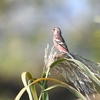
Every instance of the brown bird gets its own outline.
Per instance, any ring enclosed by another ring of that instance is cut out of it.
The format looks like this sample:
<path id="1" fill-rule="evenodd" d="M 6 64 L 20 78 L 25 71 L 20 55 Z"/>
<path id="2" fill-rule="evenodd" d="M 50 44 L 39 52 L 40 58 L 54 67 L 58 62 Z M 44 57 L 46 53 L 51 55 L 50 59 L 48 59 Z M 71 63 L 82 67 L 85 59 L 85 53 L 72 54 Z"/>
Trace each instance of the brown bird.
<path id="1" fill-rule="evenodd" d="M 52 29 L 53 35 L 54 33 L 53 39 L 54 45 L 60 52 L 64 52 L 65 53 L 69 52 L 68 47 L 67 49 L 67 45 L 65 41 L 62 36 L 62 34 L 60 28 L 56 27 Z"/>

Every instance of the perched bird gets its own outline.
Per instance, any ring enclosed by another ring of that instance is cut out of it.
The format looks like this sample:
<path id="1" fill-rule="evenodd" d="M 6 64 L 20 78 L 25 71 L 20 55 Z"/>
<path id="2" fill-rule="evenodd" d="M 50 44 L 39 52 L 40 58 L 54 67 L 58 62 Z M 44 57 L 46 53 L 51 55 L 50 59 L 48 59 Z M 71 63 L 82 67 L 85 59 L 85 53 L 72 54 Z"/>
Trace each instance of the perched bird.
<path id="1" fill-rule="evenodd" d="M 68 47 L 67 49 L 67 45 L 64 40 L 62 36 L 62 34 L 60 28 L 56 27 L 52 29 L 53 35 L 54 35 L 53 38 L 54 46 L 61 52 L 65 53 L 69 52 Z"/>
<path id="2" fill-rule="evenodd" d="M 58 74 L 58 72 L 63 75 L 66 80 L 72 82 L 76 88 L 77 90 L 82 91 L 84 92 L 87 98 L 87 100 L 90 100 L 88 94 L 90 93 L 94 93 L 96 90 L 94 85 L 92 81 L 93 80 L 98 84 L 97 80 L 96 78 L 100 79 L 100 65 L 99 63 L 95 63 L 83 57 L 78 55 L 78 54 L 70 52 L 67 47 L 67 45 L 64 40 L 62 36 L 60 28 L 57 27 L 52 29 L 53 35 L 53 39 L 54 45 L 60 52 L 61 53 L 56 53 L 56 55 L 53 54 L 55 54 L 54 52 L 56 51 L 52 52 L 51 53 L 49 57 L 48 57 L 50 61 L 51 64 L 51 61 L 55 61 L 60 59 L 67 58 L 64 62 L 61 62 L 59 63 L 54 67 L 57 72 Z M 51 56 L 52 55 L 53 55 L 55 56 Z M 51 57 L 51 59 L 49 58 Z M 53 59 L 55 60 L 52 60 Z M 99 85 L 100 87 L 100 84 Z"/>
<path id="3" fill-rule="evenodd" d="M 65 58 L 73 58 L 81 62 L 87 66 L 88 66 L 88 67 L 92 72 L 96 74 L 99 73 L 99 77 L 100 77 L 100 73 L 99 71 L 98 73 L 98 68 L 100 72 L 100 65 L 100 64 L 95 63 L 83 57 L 78 55 L 78 54 L 70 52 L 67 47 L 67 45 L 64 40 L 62 36 L 62 34 L 60 28 L 56 27 L 52 29 L 53 35 L 54 33 L 53 39 L 54 45 L 61 53 L 65 53 L 63 55 L 67 57 Z"/>

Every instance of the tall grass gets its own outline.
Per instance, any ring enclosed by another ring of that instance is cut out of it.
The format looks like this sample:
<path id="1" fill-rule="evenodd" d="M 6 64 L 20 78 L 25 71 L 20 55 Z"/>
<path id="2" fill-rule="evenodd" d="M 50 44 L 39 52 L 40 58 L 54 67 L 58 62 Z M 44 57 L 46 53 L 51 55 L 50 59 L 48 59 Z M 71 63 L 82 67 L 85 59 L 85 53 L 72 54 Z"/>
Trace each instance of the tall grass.
<path id="1" fill-rule="evenodd" d="M 49 91 L 58 87 L 66 88 L 67 89 L 71 91 L 72 93 L 73 94 L 82 100 L 90 100 L 89 95 L 91 92 L 95 98 L 94 93 L 96 93 L 97 92 L 94 84 L 93 81 L 99 85 L 100 87 L 100 82 L 99 78 L 100 74 L 100 64 L 95 63 L 82 57 L 77 55 L 78 54 L 70 53 L 64 53 L 66 54 L 56 51 L 54 47 L 51 48 L 51 51 L 49 51 L 49 45 L 47 45 L 47 48 L 45 50 L 44 63 L 43 72 L 41 76 L 42 77 L 37 79 L 33 77 L 32 77 L 30 73 L 28 72 L 23 72 L 22 75 L 22 81 L 24 85 L 24 87 L 18 94 L 15 99 L 16 100 L 20 100 L 21 97 L 25 91 L 27 91 L 29 98 L 29 100 L 49 100 L 49 95 L 48 91 Z M 60 74 L 64 77 L 66 81 L 69 81 L 73 83 L 76 88 L 74 88 L 66 83 L 63 82 L 59 80 L 52 78 L 48 78 L 49 74 L 50 76 L 50 71 L 52 68 L 55 72 Z M 39 95 L 37 95 L 37 90 L 35 86 L 37 83 L 41 90 Z M 50 81 L 54 81 L 56 85 L 48 86 L 48 82 Z M 84 92 L 85 96 L 83 96 L 81 92 Z"/>

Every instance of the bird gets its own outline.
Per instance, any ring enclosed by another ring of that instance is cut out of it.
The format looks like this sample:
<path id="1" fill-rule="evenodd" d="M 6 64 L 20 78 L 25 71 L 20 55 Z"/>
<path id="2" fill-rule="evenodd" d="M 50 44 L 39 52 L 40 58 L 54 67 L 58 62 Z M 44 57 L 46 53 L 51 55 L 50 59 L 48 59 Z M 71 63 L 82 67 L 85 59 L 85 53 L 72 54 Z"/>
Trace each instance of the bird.
<path id="1" fill-rule="evenodd" d="M 52 29 L 53 35 L 53 41 L 54 45 L 60 52 L 64 53 L 68 53 L 69 51 L 66 43 L 63 37 L 62 38 L 62 33 L 60 28 L 56 27 Z"/>
<path id="2" fill-rule="evenodd" d="M 96 63 L 93 62 L 81 56 L 76 53 L 71 52 L 69 51 L 66 43 L 63 37 L 62 38 L 62 33 L 60 28 L 58 27 L 54 27 L 52 30 L 54 36 L 53 37 L 54 46 L 62 53 L 63 53 L 63 55 L 61 53 L 62 58 L 63 56 L 64 55 L 64 57 L 68 58 L 72 58 L 81 62 L 89 68 L 92 72 L 96 74 L 99 73 L 98 75 L 100 78 L 100 72 L 98 72 L 98 69 L 100 71 L 100 64 Z"/>
<path id="3" fill-rule="evenodd" d="M 63 75 L 66 80 L 72 82 L 77 89 L 77 90 L 81 91 L 80 90 L 84 92 L 85 93 L 87 98 L 89 98 L 88 95 L 90 91 L 91 93 L 96 91 L 95 87 L 94 89 L 94 83 L 93 85 L 92 80 L 93 80 L 97 79 L 94 77 L 97 76 L 96 77 L 100 79 L 100 65 L 99 63 L 95 63 L 75 53 L 71 52 L 70 52 L 64 39 L 62 35 L 62 33 L 59 27 L 56 27 L 52 29 L 53 35 L 53 39 L 54 47 L 57 48 L 58 51 L 60 51 L 60 53 L 57 52 L 55 56 L 50 56 L 55 58 L 54 59 L 53 61 L 58 60 L 63 58 L 67 58 L 66 61 L 60 63 L 55 66 L 57 67 L 54 67 L 56 71 Z M 95 76 L 92 76 L 94 78 L 90 78 L 92 74 L 95 75 Z M 50 52 L 53 54 L 55 53 Z M 93 73 L 91 74 L 90 76 L 90 73 Z"/>

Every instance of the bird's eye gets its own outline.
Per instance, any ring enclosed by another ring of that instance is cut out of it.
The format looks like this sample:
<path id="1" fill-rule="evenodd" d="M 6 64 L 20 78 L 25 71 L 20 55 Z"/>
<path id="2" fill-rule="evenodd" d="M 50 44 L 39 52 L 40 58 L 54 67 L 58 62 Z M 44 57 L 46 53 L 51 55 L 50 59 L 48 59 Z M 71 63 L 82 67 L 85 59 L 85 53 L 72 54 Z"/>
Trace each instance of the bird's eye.
<path id="1" fill-rule="evenodd" d="M 55 31 L 55 28 L 52 30 Z"/>

